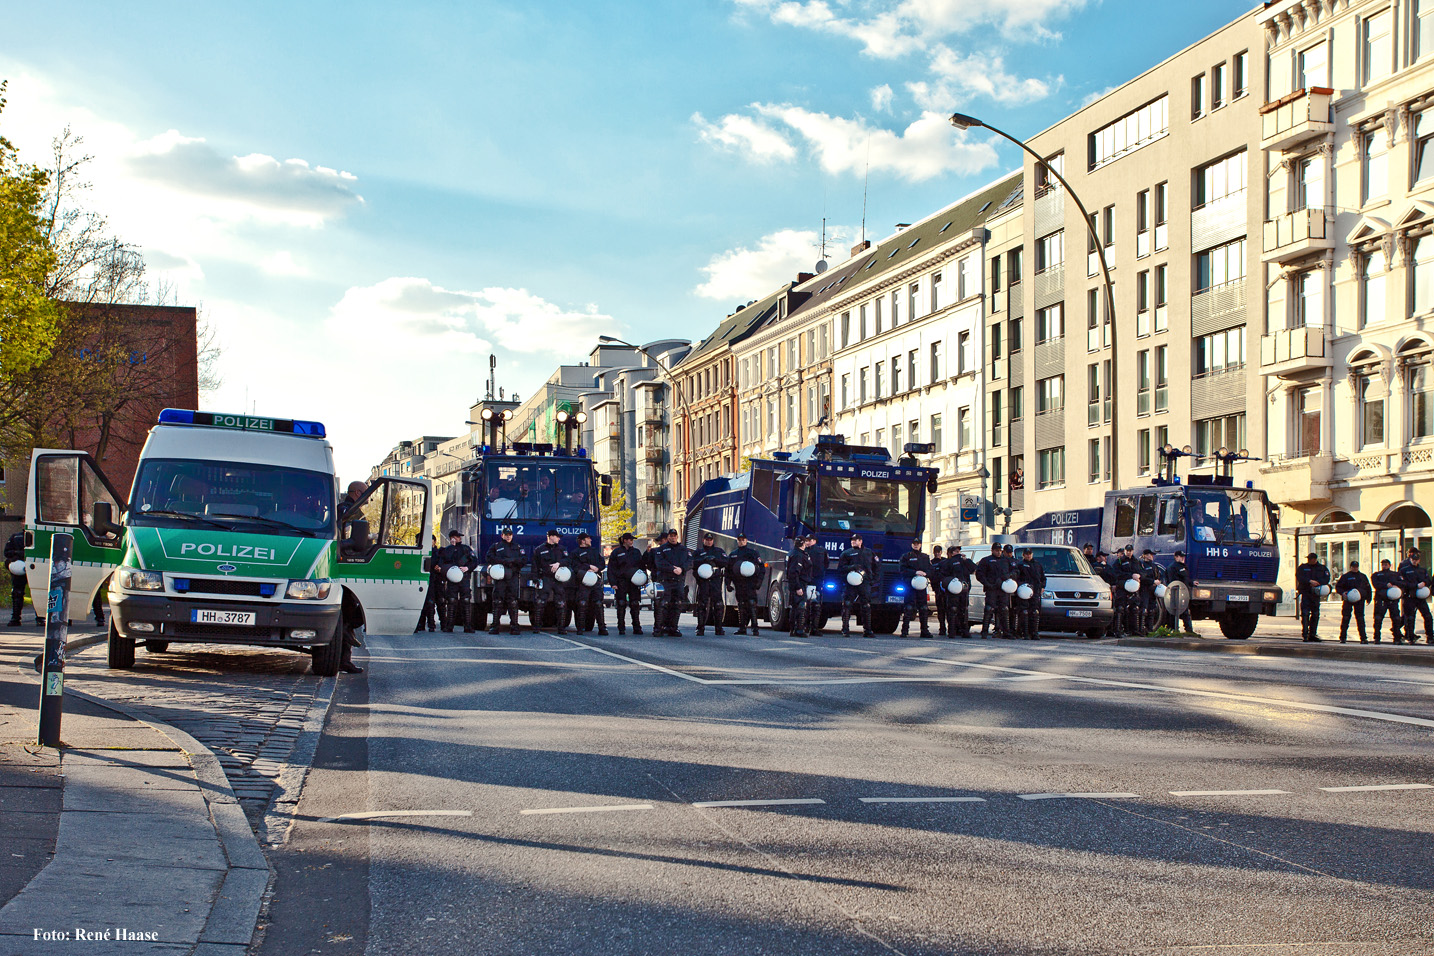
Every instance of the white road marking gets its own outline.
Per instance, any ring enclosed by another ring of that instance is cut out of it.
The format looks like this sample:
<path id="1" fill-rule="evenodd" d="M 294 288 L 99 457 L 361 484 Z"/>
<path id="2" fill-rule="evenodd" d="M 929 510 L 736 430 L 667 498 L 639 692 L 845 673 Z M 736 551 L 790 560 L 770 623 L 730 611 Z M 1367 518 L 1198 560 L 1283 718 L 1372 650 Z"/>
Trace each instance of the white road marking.
<path id="1" fill-rule="evenodd" d="M 1331 793 L 1350 792 L 1381 791 L 1415 790 L 1424 789 L 1434 789 L 1434 785 L 1414 783 L 1416 784 L 1394 784 L 1336 787 L 1321 787 L 1320 790 Z"/>
<path id="2" fill-rule="evenodd" d="M 1378 679 L 1378 682 L 1409 684 L 1421 686 L 1434 687 L 1434 682 L 1396 679 Z"/>
<path id="3" fill-rule="evenodd" d="M 1125 792 L 1060 792 L 1053 793 L 1018 794 L 1019 799 L 1030 801 L 1054 799 L 1089 798 L 1138 798 L 1141 794 Z"/>
<path id="4" fill-rule="evenodd" d="M 692 806 L 698 808 L 750 807 L 798 805 L 812 805 L 825 804 L 825 800 L 814 798 L 802 798 L 800 799 L 741 800 L 729 801 L 715 801 L 693 802 Z"/>
<path id="5" fill-rule="evenodd" d="M 1184 797 L 1193 796 L 1243 796 L 1288 794 L 1289 791 L 1278 789 L 1252 789 L 1248 790 L 1211 790 L 1169 791 L 1172 795 Z"/>
<path id="6" fill-rule="evenodd" d="M 704 685 L 713 683 L 706 679 L 697 677 L 655 664 L 637 659 L 578 641 L 571 640 L 565 637 L 554 635 L 547 635 L 578 647 L 586 648 L 593 651 L 619 660 L 685 680 Z"/>
<path id="7" fill-rule="evenodd" d="M 859 797 L 860 802 L 870 804 L 884 804 L 888 803 L 903 804 L 946 803 L 963 803 L 986 802 L 986 798 L 969 796 L 940 796 L 936 797 Z"/>
<path id="8" fill-rule="evenodd" d="M 340 814 L 334 817 L 324 818 L 319 821 L 324 823 L 347 822 L 361 822 L 373 819 L 403 817 L 441 816 L 446 817 L 471 817 L 474 812 L 470 810 L 388 810 Z"/>
<path id="9" fill-rule="evenodd" d="M 532 809 L 524 809 L 520 811 L 520 815 L 538 815 L 607 812 L 649 810 L 654 809 L 653 804 L 634 804 L 632 805 L 614 805 Z"/>

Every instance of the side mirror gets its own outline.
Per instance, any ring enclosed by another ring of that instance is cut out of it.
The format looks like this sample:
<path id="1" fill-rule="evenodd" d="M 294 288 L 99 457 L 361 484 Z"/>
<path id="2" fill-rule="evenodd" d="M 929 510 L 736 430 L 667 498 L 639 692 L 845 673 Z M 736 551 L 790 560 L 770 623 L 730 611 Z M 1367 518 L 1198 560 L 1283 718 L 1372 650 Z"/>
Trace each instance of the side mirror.
<path id="1" fill-rule="evenodd" d="M 422 560 L 421 566 L 423 573 L 430 573 L 432 570 L 432 561 L 431 557 L 425 556 Z"/>
<path id="2" fill-rule="evenodd" d="M 613 498 L 612 491 L 612 477 L 609 475 L 600 475 L 600 502 L 603 507 L 611 507 Z"/>
<path id="3" fill-rule="evenodd" d="M 117 536 L 123 532 L 123 526 L 115 522 L 112 503 L 100 501 L 93 505 L 93 528 L 95 532 L 104 537 Z"/>
<path id="4" fill-rule="evenodd" d="M 1278 505 L 1270 505 L 1270 516 L 1272 525 L 1274 530 L 1277 532 L 1280 524 L 1281 510 Z"/>

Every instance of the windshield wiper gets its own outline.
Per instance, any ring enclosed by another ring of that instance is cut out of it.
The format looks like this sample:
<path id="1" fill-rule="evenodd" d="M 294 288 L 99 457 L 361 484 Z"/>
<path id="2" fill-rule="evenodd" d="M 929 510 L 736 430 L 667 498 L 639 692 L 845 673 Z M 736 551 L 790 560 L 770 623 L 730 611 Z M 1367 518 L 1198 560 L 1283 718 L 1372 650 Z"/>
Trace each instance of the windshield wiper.
<path id="1" fill-rule="evenodd" d="M 237 521 L 260 523 L 269 526 L 280 527 L 304 536 L 314 537 L 317 533 L 313 530 L 300 528 L 281 520 L 264 516 L 233 515 L 227 514 L 217 514 L 212 517 L 225 518 Z M 228 527 L 223 525 L 219 526 Z"/>
<path id="2" fill-rule="evenodd" d="M 133 517 L 141 517 L 160 516 L 185 519 L 205 524 L 221 529 L 227 529 L 227 525 L 195 513 L 169 510 L 148 510 L 136 513 Z"/>

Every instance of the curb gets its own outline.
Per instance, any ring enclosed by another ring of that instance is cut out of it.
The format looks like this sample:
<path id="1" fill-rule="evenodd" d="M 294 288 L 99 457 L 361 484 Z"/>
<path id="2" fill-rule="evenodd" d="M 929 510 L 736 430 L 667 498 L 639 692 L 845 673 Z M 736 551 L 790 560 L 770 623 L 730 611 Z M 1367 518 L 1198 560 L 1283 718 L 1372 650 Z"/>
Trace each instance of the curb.
<path id="1" fill-rule="evenodd" d="M 286 770 L 275 781 L 278 789 L 260 825 L 262 844 L 271 848 L 280 847 L 288 842 L 299 800 L 330 710 L 337 683 L 337 677 L 321 678 L 320 685 L 305 716 L 303 728 L 293 746 Z"/>
<path id="2" fill-rule="evenodd" d="M 1278 657 L 1307 658 L 1434 667 L 1434 648 L 1424 652 L 1400 644 L 1387 649 L 1358 644 L 1352 645 L 1326 641 L 1313 644 L 1297 643 L 1279 644 L 1224 640 L 1183 640 L 1152 638 L 1122 638 L 1114 642 L 1120 646 Z"/>
<path id="3" fill-rule="evenodd" d="M 211 819 L 229 866 L 197 943 L 196 953 L 242 953 L 254 936 L 262 902 L 272 874 L 267 861 L 217 758 L 207 747 L 187 733 L 128 706 L 67 687 L 65 692 L 143 723 L 172 740 L 188 758 L 210 811 Z"/>

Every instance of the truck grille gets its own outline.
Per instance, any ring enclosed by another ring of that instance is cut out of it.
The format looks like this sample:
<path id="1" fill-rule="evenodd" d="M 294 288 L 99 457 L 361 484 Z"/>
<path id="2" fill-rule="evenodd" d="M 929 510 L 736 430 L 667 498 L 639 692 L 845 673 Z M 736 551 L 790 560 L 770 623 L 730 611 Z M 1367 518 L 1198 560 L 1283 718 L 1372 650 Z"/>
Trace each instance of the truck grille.
<path id="1" fill-rule="evenodd" d="M 277 588 L 273 583 L 227 579 L 189 578 L 175 578 L 173 582 L 175 590 L 182 593 L 196 593 L 241 596 L 272 596 Z"/>

